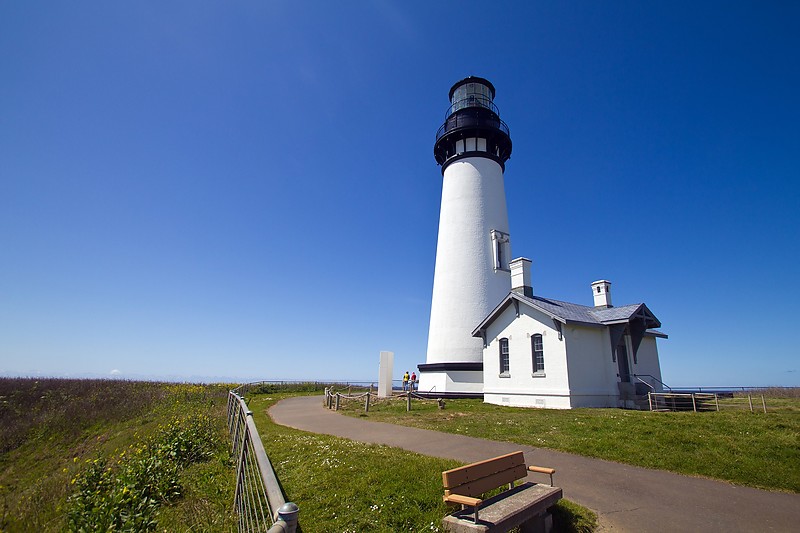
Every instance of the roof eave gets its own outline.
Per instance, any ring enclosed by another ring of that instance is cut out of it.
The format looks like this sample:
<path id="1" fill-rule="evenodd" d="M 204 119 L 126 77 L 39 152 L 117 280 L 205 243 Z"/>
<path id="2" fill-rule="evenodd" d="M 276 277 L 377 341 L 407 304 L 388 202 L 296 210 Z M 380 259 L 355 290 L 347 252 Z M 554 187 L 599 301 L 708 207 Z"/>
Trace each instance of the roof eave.
<path id="1" fill-rule="evenodd" d="M 471 337 L 481 337 L 481 331 L 485 330 L 487 325 L 493 321 L 505 308 L 509 304 L 514 293 L 509 293 L 481 322 L 471 333 Z"/>
<path id="2" fill-rule="evenodd" d="M 497 318 L 498 315 L 504 311 L 506 307 L 512 300 L 516 300 L 546 315 L 550 318 L 565 324 L 571 322 L 566 319 L 552 313 L 544 308 L 537 306 L 535 302 L 517 293 L 512 291 L 502 300 L 472 332 L 471 337 L 481 337 L 481 331 L 485 331 L 486 327 Z"/>
<path id="3" fill-rule="evenodd" d="M 580 321 L 576 320 L 567 319 L 563 321 L 565 324 L 592 327 L 600 328 L 605 327 L 606 323 Z"/>

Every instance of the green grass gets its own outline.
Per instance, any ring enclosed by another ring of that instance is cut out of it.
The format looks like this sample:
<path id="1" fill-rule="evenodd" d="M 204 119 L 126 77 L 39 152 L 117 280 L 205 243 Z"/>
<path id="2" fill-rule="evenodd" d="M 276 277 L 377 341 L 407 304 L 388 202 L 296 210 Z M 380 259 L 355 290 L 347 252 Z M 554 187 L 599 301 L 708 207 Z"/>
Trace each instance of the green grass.
<path id="1" fill-rule="evenodd" d="M 184 444 L 194 441 L 191 420 L 210 419 L 218 437 L 210 458 L 203 452 L 203 461 L 182 461 L 180 468 L 167 468 L 167 478 L 155 476 L 154 483 L 166 487 L 168 495 L 159 497 L 152 527 L 159 531 L 236 531 L 236 519 L 232 514 L 235 463 L 231 460 L 224 419 L 228 386 L 85 380 L 17 380 L 0 378 L 0 441 L 5 446 L 0 453 L 0 532 L 45 532 L 70 530 L 68 516 L 101 522 L 101 511 L 112 517 L 115 508 L 131 509 L 130 491 L 142 488 L 138 480 L 160 469 L 139 468 L 141 461 L 162 460 L 163 453 L 151 453 L 154 448 L 179 456 L 196 455 Z M 348 531 L 439 531 L 442 517 L 448 510 L 442 502 L 441 472 L 459 464 L 387 447 L 361 444 L 352 441 L 277 427 L 266 414 L 267 407 L 288 393 L 247 397 L 265 446 L 288 498 L 299 504 L 301 529 L 307 532 Z M 553 516 L 561 531 L 590 532 L 596 527 L 596 517 L 590 510 L 562 501 Z M 179 496 L 172 490 L 179 485 Z"/>
<path id="2" fill-rule="evenodd" d="M 760 488 L 800 492 L 800 398 L 777 398 L 767 400 L 768 414 L 738 410 L 704 413 L 681 412 L 657 413 L 612 409 L 584 409 L 560 410 L 515 408 L 486 404 L 479 400 L 448 400 L 444 410 L 439 410 L 435 402 L 415 400 L 411 412 L 406 412 L 405 400 L 382 401 L 371 405 L 368 419 L 558 450 L 646 467 L 708 477 Z M 362 404 L 344 402 L 342 412 L 354 416 L 364 416 Z"/>
<path id="3" fill-rule="evenodd" d="M 158 527 L 171 531 L 228 531 L 236 528 L 230 511 L 233 495 L 234 479 L 225 424 L 227 387 L 119 381 L 45 379 L 0 379 L 0 522 L 0 531 L 67 531 L 68 498 L 75 493 L 81 477 L 95 460 L 105 461 L 115 474 L 124 470 L 122 452 L 141 447 L 152 437 L 179 418 L 208 415 L 219 438 L 213 455 L 180 471 L 181 496 L 168 505 L 160 505 L 157 514 Z"/>
<path id="4" fill-rule="evenodd" d="M 442 501 L 441 472 L 461 465 L 454 461 L 429 457 L 386 446 L 365 444 L 349 440 L 295 430 L 274 424 L 267 414 L 267 408 L 287 394 L 254 395 L 247 398 L 248 406 L 254 413 L 254 419 L 269 457 L 288 498 L 300 505 L 300 522 L 303 530 L 309 532 L 351 532 L 441 531 L 441 518 L 450 510 Z M 568 502 L 559 504 L 554 516 L 560 532 L 590 532 L 596 528 L 596 516 L 589 510 Z"/>

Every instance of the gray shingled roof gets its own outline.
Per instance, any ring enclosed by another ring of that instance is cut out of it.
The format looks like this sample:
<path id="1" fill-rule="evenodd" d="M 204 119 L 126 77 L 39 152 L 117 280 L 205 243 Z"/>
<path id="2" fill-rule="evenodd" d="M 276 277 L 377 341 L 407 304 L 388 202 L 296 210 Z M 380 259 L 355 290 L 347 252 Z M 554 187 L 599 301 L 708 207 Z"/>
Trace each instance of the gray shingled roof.
<path id="1" fill-rule="evenodd" d="M 553 318 L 563 323 L 580 323 L 589 325 L 604 326 L 623 321 L 629 321 L 643 306 L 649 316 L 655 317 L 643 303 L 639 303 L 607 308 L 598 308 L 536 296 L 528 297 L 516 292 L 511 292 L 474 331 L 474 336 L 498 315 L 514 299 L 527 304 L 549 315 Z M 666 335 L 651 328 L 648 332 L 655 335 L 667 337 Z"/>
<path id="2" fill-rule="evenodd" d="M 535 306 L 567 321 L 600 324 L 630 319 L 635 312 L 644 304 L 640 303 L 600 309 L 573 303 L 535 296 L 531 297 L 515 294 L 523 301 L 527 301 Z"/>

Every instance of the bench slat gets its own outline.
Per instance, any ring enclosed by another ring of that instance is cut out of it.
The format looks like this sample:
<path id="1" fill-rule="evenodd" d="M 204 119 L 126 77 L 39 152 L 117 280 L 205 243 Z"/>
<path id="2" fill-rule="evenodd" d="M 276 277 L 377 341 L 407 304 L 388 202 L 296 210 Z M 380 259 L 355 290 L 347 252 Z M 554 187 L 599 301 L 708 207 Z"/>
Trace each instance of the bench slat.
<path id="1" fill-rule="evenodd" d="M 503 471 L 492 474 L 445 490 L 445 494 L 458 494 L 468 496 L 477 497 L 489 491 L 523 478 L 527 477 L 527 470 L 524 463 Z"/>
<path id="2" fill-rule="evenodd" d="M 451 489 L 463 485 L 472 481 L 514 468 L 514 467 L 522 465 L 524 470 L 525 465 L 523 452 L 519 451 L 512 453 L 442 472 L 443 482 L 444 489 Z"/>

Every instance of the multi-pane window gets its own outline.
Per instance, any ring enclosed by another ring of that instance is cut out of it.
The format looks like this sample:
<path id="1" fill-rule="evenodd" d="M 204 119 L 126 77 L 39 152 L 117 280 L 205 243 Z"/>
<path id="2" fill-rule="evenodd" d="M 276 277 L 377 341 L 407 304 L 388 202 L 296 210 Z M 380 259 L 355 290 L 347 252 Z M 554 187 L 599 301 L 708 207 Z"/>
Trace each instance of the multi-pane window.
<path id="1" fill-rule="evenodd" d="M 503 338 L 499 340 L 500 352 L 499 356 L 500 366 L 500 374 L 508 374 L 510 369 L 509 362 L 509 344 L 507 338 Z"/>
<path id="2" fill-rule="evenodd" d="M 531 337 L 533 360 L 533 373 L 539 373 L 544 372 L 544 361 L 543 340 L 541 334 L 536 334 Z"/>

